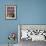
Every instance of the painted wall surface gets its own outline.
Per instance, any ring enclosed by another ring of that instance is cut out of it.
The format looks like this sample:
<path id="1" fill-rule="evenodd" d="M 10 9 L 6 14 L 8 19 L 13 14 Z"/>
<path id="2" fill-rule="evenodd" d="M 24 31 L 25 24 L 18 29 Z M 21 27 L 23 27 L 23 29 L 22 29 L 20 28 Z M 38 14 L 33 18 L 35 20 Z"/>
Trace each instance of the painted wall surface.
<path id="1" fill-rule="evenodd" d="M 46 24 L 46 0 L 0 0 L 0 44 L 7 44 L 8 43 L 8 39 L 7 39 L 9 32 L 16 32 L 17 35 L 18 30 L 17 25 L 20 24 Z M 8 4 L 16 4 L 17 10 L 17 19 L 15 20 L 5 20 L 5 5 L 7 5 Z M 16 42 L 17 44 L 17 40 L 16 38 Z"/>

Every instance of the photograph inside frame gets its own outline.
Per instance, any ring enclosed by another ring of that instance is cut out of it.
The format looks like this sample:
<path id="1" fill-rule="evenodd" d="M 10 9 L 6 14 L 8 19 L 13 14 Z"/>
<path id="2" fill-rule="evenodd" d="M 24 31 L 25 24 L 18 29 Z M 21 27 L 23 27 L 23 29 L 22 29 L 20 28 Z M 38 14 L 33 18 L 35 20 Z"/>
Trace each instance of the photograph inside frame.
<path id="1" fill-rule="evenodd" d="M 9 5 L 7 6 L 6 7 L 6 19 L 16 19 L 16 6 L 14 5 L 10 5 L 12 6 Z"/>

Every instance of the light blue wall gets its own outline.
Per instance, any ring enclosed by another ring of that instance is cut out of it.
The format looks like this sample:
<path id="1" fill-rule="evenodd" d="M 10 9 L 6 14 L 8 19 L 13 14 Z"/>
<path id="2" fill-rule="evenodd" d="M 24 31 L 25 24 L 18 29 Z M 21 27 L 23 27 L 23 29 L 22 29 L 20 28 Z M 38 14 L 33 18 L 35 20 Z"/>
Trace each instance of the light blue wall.
<path id="1" fill-rule="evenodd" d="M 17 29 L 17 25 L 20 24 L 46 24 L 46 0 L 0 0 L 0 44 L 3 43 L 8 43 L 8 41 L 7 37 L 10 31 L 11 32 L 16 32 L 17 35 L 18 30 Z M 7 5 L 8 4 L 16 4 L 17 8 L 17 19 L 15 20 L 5 20 L 5 5 Z M 16 41 L 17 43 L 17 40 Z"/>
<path id="2" fill-rule="evenodd" d="M 21 19 L 20 17 L 20 23 L 23 24 L 46 24 L 46 0 L 25 0 L 27 1 L 24 0 L 22 1 L 20 1 L 20 6 L 19 4 L 20 10 L 20 15 Z"/>

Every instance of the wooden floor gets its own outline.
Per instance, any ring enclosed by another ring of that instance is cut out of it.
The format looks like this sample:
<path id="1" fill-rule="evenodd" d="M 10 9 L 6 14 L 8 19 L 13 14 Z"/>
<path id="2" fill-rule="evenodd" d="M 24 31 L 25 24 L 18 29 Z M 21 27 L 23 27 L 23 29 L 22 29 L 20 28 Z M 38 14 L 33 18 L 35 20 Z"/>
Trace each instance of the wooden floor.
<path id="1" fill-rule="evenodd" d="M 42 41 L 36 41 L 32 42 L 31 40 L 25 41 L 27 40 L 21 40 L 20 42 L 20 46 L 46 46 L 46 42 Z"/>
<path id="2" fill-rule="evenodd" d="M 12 45 L 15 46 L 46 46 L 46 42 L 41 41 L 37 41 L 33 42 L 31 40 L 25 41 L 27 40 L 21 40 L 19 44 Z M 8 44 L 0 44 L 0 46 L 8 46 Z M 10 44 L 10 46 L 11 46 L 11 45 Z"/>

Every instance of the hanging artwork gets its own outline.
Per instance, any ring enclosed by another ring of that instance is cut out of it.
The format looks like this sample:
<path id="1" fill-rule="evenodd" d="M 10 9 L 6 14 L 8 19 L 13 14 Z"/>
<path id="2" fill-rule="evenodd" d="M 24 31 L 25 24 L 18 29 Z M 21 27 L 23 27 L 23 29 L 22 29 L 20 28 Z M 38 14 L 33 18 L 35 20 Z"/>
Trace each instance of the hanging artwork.
<path id="1" fill-rule="evenodd" d="M 6 10 L 5 15 L 6 13 L 6 19 L 16 19 L 16 6 L 14 5 L 6 5 Z"/>

